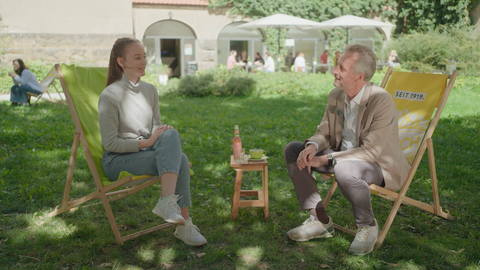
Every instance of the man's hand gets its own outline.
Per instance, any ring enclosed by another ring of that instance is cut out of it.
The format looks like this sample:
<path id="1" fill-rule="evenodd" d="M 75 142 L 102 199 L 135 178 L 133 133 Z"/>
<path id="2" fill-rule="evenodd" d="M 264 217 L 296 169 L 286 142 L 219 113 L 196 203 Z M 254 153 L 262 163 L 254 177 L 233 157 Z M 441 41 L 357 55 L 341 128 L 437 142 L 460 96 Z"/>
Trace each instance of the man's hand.
<path id="1" fill-rule="evenodd" d="M 297 165 L 300 171 L 301 170 L 309 165 L 309 161 L 310 161 L 315 157 L 317 150 L 315 145 L 311 144 L 310 144 L 301 152 L 300 153 L 297 159 Z M 310 172 L 310 168 L 308 168 L 309 170 Z"/>
<path id="2" fill-rule="evenodd" d="M 322 155 L 324 156 L 314 156 L 308 163 L 307 168 L 309 173 L 311 173 L 311 167 L 320 167 L 328 165 L 328 160 L 327 155 Z"/>

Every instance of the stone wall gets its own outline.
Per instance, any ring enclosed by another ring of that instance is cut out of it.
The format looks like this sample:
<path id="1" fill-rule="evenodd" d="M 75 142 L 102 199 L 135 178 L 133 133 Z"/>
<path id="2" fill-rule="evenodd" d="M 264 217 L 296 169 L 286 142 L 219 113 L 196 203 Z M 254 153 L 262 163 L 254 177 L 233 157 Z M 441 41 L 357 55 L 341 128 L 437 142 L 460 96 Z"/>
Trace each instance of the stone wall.
<path id="1" fill-rule="evenodd" d="M 27 61 L 42 60 L 48 63 L 79 63 L 106 66 L 111 48 L 116 38 L 125 36 L 133 37 L 132 13 L 132 4 L 131 0 L 32 0 L 10 1 L 0 0 L 0 65 L 11 65 L 11 59 L 21 58 Z"/>
<path id="2" fill-rule="evenodd" d="M 47 63 L 75 63 L 85 65 L 108 66 L 109 54 L 114 43 L 117 38 L 125 36 L 133 37 L 133 35 L 115 35 L 93 34 L 33 34 L 0 34 L 0 40 L 4 40 L 5 49 L 1 59 L 1 63 L 10 65 L 12 60 L 20 58 L 28 62 L 30 61 L 41 60 Z"/>
<path id="3" fill-rule="evenodd" d="M 200 39 L 197 41 L 198 47 L 198 57 L 197 55 L 198 63 L 198 69 L 200 70 L 204 70 L 214 68 L 217 66 L 217 40 L 215 39 Z"/>

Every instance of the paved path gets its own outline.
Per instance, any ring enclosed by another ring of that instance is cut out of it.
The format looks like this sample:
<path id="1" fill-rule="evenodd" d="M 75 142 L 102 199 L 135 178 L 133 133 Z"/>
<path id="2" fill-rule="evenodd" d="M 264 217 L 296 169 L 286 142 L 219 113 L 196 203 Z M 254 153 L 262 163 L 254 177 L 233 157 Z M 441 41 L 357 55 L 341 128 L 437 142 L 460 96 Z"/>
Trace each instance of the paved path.
<path id="1" fill-rule="evenodd" d="M 61 100 L 62 97 L 64 101 L 65 99 L 65 97 L 63 93 L 59 93 L 53 92 L 55 93 L 50 93 L 51 98 L 55 100 Z M 10 94 L 0 94 L 0 101 L 9 101 L 10 99 Z M 42 97 L 43 100 L 43 97 L 49 99 L 49 97 L 48 93 L 45 93 Z M 34 97 L 32 97 L 32 99 L 31 103 L 36 101 L 36 98 Z M 61 94 L 61 98 L 60 96 Z"/>

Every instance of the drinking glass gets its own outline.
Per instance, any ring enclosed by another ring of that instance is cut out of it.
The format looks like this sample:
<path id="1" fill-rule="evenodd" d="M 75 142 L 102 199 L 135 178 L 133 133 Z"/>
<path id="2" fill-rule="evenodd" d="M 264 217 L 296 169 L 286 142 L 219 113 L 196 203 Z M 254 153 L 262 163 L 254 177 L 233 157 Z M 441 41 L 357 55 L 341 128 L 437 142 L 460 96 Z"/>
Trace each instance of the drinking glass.
<path id="1" fill-rule="evenodd" d="M 235 154 L 235 161 L 238 163 L 243 163 L 245 154 L 245 148 L 243 148 L 241 149 L 236 151 Z"/>

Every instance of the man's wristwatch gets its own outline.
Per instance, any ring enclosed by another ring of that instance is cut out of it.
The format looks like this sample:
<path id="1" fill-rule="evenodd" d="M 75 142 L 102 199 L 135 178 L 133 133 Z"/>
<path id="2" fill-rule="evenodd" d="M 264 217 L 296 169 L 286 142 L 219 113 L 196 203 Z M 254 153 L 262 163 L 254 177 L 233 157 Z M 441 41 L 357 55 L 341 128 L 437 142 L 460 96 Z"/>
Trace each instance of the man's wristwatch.
<path id="1" fill-rule="evenodd" d="M 336 161 L 333 156 L 332 153 L 328 153 L 330 154 L 327 154 L 328 164 L 328 166 L 333 167 L 336 165 Z"/>

